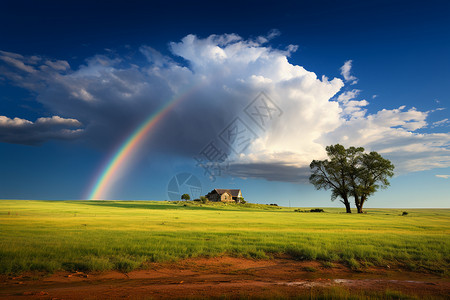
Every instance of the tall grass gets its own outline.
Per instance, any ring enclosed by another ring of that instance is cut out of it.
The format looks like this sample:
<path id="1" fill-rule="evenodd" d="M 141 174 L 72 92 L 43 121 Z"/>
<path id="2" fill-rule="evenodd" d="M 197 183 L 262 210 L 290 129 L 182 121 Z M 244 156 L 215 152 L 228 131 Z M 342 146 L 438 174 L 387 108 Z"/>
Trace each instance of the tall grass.
<path id="1" fill-rule="evenodd" d="M 42 270 L 51 272 L 59 269 L 88 271 L 117 269 L 125 272 L 144 267 L 147 262 L 160 262 L 192 257 L 205 257 L 225 255 L 254 258 L 269 258 L 279 255 L 288 255 L 295 259 L 346 263 L 352 268 L 360 268 L 365 265 L 402 265 L 414 270 L 426 270 L 447 275 L 450 263 L 450 210 L 408 210 L 408 216 L 401 216 L 403 210 L 385 209 L 368 210 L 367 214 L 346 214 L 340 209 L 325 208 L 326 213 L 298 213 L 293 209 L 272 207 L 263 205 L 230 205 L 214 204 L 206 205 L 171 202 L 124 201 L 24 201 L 2 200 L 0 204 L 0 273 L 16 273 L 29 270 Z"/>

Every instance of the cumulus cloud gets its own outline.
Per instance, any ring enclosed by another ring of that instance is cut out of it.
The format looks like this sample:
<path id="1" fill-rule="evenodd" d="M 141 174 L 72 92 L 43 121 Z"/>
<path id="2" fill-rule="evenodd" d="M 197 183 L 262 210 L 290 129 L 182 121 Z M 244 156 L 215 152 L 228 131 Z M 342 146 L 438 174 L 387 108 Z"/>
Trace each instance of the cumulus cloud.
<path id="1" fill-rule="evenodd" d="M 428 126 L 426 119 L 430 113 L 403 106 L 392 109 L 385 109 L 368 114 L 369 101 L 360 98 L 361 90 L 355 89 L 342 91 L 345 85 L 341 79 L 321 77 L 301 66 L 293 64 L 288 60 L 297 47 L 292 44 L 283 49 L 273 48 L 269 42 L 279 33 L 273 32 L 265 36 L 246 40 L 235 34 L 213 35 L 205 38 L 189 35 L 169 45 L 170 55 L 164 55 L 149 46 L 143 45 L 135 54 L 118 55 L 111 51 L 104 55 L 96 55 L 86 59 L 85 63 L 73 70 L 68 62 L 36 56 L 29 57 L 7 52 L 0 52 L 0 77 L 35 93 L 37 101 L 54 114 L 85 124 L 83 136 L 75 130 L 73 137 L 79 136 L 91 144 L 111 149 L 146 119 L 172 100 L 181 99 L 165 118 L 151 132 L 146 151 L 162 151 L 190 158 L 197 155 L 212 140 L 218 138 L 237 116 L 253 132 L 250 143 L 236 151 L 235 144 L 222 145 L 227 155 L 228 173 L 235 176 L 294 182 L 305 181 L 308 176 L 308 166 L 311 160 L 325 158 L 324 146 L 337 143 L 361 146 L 378 151 L 392 160 L 401 173 L 450 166 L 450 135 L 446 133 L 417 133 Z M 267 127 L 261 127 L 248 111 L 248 106 L 263 90 L 280 112 Z M 38 127 L 49 121 L 5 120 L 5 124 L 17 122 L 17 127 L 9 126 L 11 133 L 21 126 Z M 351 74 L 352 61 L 348 60 L 341 69 L 345 82 L 351 86 L 359 80 Z M 67 127 L 80 129 L 80 125 L 64 123 Z M 2 138 L 3 142 L 16 142 L 10 139 Z"/>
<path id="2" fill-rule="evenodd" d="M 345 81 L 352 85 L 356 84 L 358 82 L 358 78 L 357 78 L 349 73 L 351 73 L 352 64 L 352 60 L 347 60 L 341 68 L 341 75 L 344 77 Z"/>
<path id="3" fill-rule="evenodd" d="M 66 119 L 58 116 L 54 116 L 47 118 L 39 118 L 34 122 L 25 119 L 17 118 L 18 117 L 12 119 L 5 116 L 0 116 L 0 142 L 12 143 L 30 145 L 37 145 L 49 140 L 54 139 L 65 140 L 74 139 L 80 136 L 83 132 L 82 125 L 77 119 Z"/>
<path id="4" fill-rule="evenodd" d="M 396 166 L 396 173 L 403 173 L 425 170 L 440 167 L 446 167 L 450 166 L 450 134 L 446 133 L 415 133 L 414 131 L 427 127 L 426 119 L 429 113 L 419 111 L 414 108 L 406 110 L 404 105 L 398 108 L 389 110 L 384 109 L 375 113 L 352 119 L 346 121 L 337 129 L 324 135 L 320 142 L 327 145 L 338 142 L 345 145 L 359 145 L 364 146 L 368 150 L 378 151 L 393 161 Z"/>
<path id="5" fill-rule="evenodd" d="M 369 105 L 369 102 L 365 100 L 356 100 L 356 96 L 357 97 L 361 91 L 356 89 L 352 89 L 354 90 L 342 92 L 337 99 L 341 104 L 342 111 L 341 115 L 345 118 L 356 118 L 364 116 L 367 110 L 362 107 Z"/>

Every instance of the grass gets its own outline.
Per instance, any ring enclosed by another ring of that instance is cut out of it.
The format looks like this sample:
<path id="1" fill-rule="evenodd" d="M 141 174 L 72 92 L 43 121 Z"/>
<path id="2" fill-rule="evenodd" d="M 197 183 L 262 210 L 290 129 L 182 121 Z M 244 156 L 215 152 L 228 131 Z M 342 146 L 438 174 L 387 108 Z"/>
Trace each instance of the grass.
<path id="1" fill-rule="evenodd" d="M 242 292 L 238 299 L 269 299 L 274 300 L 278 299 L 280 300 L 290 298 L 288 299 L 301 300 L 377 300 L 381 299 L 386 300 L 427 300 L 446 299 L 445 295 L 438 296 L 432 295 L 422 295 L 418 296 L 410 292 L 407 293 L 400 291 L 388 289 L 380 291 L 374 291 L 358 289 L 351 289 L 344 287 L 335 286 L 331 287 L 314 287 L 305 292 L 300 289 L 298 294 L 294 296 L 290 295 L 289 297 L 276 291 L 269 291 L 262 297 L 256 297 Z M 222 297 L 187 297 L 182 299 L 196 300 L 194 299 L 236 299 L 236 297 L 223 295 Z"/>
<path id="2" fill-rule="evenodd" d="M 294 299 L 303 299 L 316 300 L 335 299 L 358 300 L 373 300 L 377 299 L 394 300 L 417 300 L 419 299 L 416 295 L 404 293 L 399 291 L 386 289 L 388 290 L 378 292 L 374 291 L 354 290 L 350 290 L 344 287 L 331 287 L 329 288 L 315 288 L 311 289 L 309 295 L 299 295 L 298 297 L 294 297 Z M 445 297 L 429 297 L 421 295 L 420 299 L 445 299 Z"/>
<path id="3" fill-rule="evenodd" d="M 0 205 L 0 273 L 4 274 L 35 270 L 52 272 L 63 269 L 67 270 L 100 271 L 116 269 L 125 272 L 139 268 L 145 268 L 146 263 L 169 261 L 192 257 L 208 257 L 225 255 L 263 259 L 285 254 L 300 260 L 318 260 L 324 262 L 343 262 L 355 270 L 367 265 L 388 266 L 403 266 L 412 270 L 432 272 L 447 276 L 450 264 L 450 209 L 408 209 L 408 216 L 402 216 L 403 209 L 370 209 L 367 214 L 345 214 L 342 208 L 326 208 L 324 213 L 300 213 L 288 208 L 254 204 L 236 205 L 216 203 L 206 205 L 197 203 L 141 201 L 47 201 L 1 200 Z"/>

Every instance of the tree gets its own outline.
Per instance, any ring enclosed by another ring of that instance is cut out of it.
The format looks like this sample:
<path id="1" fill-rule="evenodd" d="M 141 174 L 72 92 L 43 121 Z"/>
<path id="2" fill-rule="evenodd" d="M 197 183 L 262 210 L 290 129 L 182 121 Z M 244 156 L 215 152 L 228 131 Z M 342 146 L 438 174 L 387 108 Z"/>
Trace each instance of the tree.
<path id="1" fill-rule="evenodd" d="M 343 145 L 335 144 L 337 145 L 327 146 L 326 149 L 329 159 L 320 161 L 314 159 L 310 165 L 312 173 L 309 179 L 312 184 L 318 189 L 332 190 L 331 201 L 339 197 L 341 202 L 345 205 L 347 213 L 351 213 L 349 198 L 350 196 L 354 197 L 358 213 L 362 213 L 365 201 L 379 189 L 387 187 L 389 184 L 388 178 L 393 176 L 394 165 L 389 161 L 376 152 L 364 153 L 364 148 L 360 147 L 351 147 L 347 149 Z"/>
<path id="2" fill-rule="evenodd" d="M 185 201 L 190 200 L 190 198 L 189 194 L 184 194 L 180 197 L 182 198 L 180 199 L 187 200 Z"/>
<path id="3" fill-rule="evenodd" d="M 330 160 L 313 160 L 310 165 L 313 174 L 310 176 L 309 180 L 317 189 L 332 190 L 331 198 L 332 202 L 340 196 L 340 201 L 345 205 L 347 213 L 351 213 L 350 203 L 348 199 L 351 193 L 351 188 L 348 181 L 347 174 L 349 169 L 347 148 L 346 150 L 342 145 L 337 144 L 333 146 L 327 146 L 326 149 L 327 154 Z"/>
<path id="4" fill-rule="evenodd" d="M 355 204 L 359 213 L 363 213 L 363 204 L 367 201 L 369 196 L 373 195 L 379 188 L 387 188 L 390 184 L 388 179 L 394 175 L 394 165 L 389 161 L 376 152 L 373 151 L 368 154 L 364 153 L 359 164 L 356 168 L 357 175 L 355 179 L 356 181 L 355 196 Z"/>

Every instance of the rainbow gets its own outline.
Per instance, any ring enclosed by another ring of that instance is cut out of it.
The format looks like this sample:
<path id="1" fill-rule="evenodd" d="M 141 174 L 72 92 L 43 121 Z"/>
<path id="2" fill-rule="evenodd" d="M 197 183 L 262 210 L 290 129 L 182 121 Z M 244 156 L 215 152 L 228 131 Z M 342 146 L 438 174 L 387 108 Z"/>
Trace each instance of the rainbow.
<path id="1" fill-rule="evenodd" d="M 86 198 L 90 200 L 104 199 L 112 181 L 119 176 L 124 169 L 127 163 L 145 139 L 149 133 L 160 120 L 164 118 L 171 109 L 194 92 L 199 87 L 197 86 L 177 96 L 175 96 L 158 110 L 153 113 L 132 132 L 116 149 L 111 157 L 97 175 L 91 189 Z"/>

